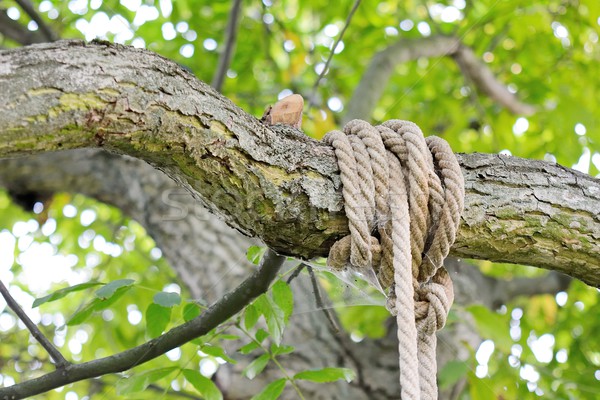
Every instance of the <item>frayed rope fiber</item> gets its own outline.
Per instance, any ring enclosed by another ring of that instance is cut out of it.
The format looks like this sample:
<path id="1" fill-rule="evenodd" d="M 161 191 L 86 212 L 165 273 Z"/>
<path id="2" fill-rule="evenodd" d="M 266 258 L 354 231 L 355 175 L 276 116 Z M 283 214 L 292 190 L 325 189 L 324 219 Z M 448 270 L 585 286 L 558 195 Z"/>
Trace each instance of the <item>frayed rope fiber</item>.
<path id="1" fill-rule="evenodd" d="M 322 139 L 334 148 L 340 170 L 345 212 L 348 218 L 350 234 L 336 242 L 330 249 L 328 264 L 333 269 L 352 269 L 363 273 L 373 268 L 381 286 L 389 290 L 387 308 L 396 316 L 398 328 L 401 399 L 406 400 L 437 400 L 436 365 L 436 331 L 444 326 L 454 296 L 451 279 L 442 264 L 456 236 L 464 203 L 464 179 L 457 160 L 446 140 L 433 136 L 425 138 L 417 125 L 409 121 L 391 120 L 376 127 L 357 119 L 346 124 L 343 131 L 331 131 Z"/>

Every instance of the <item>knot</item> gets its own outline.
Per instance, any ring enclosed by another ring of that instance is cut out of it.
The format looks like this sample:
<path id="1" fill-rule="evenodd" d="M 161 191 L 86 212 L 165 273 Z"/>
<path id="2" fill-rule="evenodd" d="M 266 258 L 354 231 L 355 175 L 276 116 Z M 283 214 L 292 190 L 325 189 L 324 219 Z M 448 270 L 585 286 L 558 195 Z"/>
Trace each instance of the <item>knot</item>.
<path id="1" fill-rule="evenodd" d="M 438 330 L 442 329 L 445 325 L 448 313 L 453 301 L 454 296 L 452 283 L 446 269 L 439 269 L 438 273 L 434 276 L 430 282 L 423 285 L 415 291 L 415 316 L 418 331 L 424 335 L 432 335 Z"/>
<path id="2" fill-rule="evenodd" d="M 351 269 L 364 274 L 369 268 L 374 271 L 381 286 L 388 291 L 388 310 L 397 317 L 400 358 L 402 399 L 418 399 L 423 388 L 435 387 L 435 373 L 432 377 L 420 371 L 435 371 L 435 332 L 444 326 L 453 297 L 451 280 L 442 265 L 457 232 L 464 201 L 464 182 L 461 169 L 451 148 L 443 139 L 435 137 L 425 138 L 416 124 L 406 121 L 392 120 L 375 127 L 364 121 L 352 120 L 342 130 L 329 132 L 323 140 L 334 148 L 340 171 L 345 212 L 348 219 L 350 234 L 336 242 L 330 249 L 328 265 L 337 270 Z M 422 397 L 437 398 L 436 392 L 426 392 Z M 429 365 L 424 369 L 418 368 L 418 360 Z M 420 381 L 413 379 L 419 373 Z"/>

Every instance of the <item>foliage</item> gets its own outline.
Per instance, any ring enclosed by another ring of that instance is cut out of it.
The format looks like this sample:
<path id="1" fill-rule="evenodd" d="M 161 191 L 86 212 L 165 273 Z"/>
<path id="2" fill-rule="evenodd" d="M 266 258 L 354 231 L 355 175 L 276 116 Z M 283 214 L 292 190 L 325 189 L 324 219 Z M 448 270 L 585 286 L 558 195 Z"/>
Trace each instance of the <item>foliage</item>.
<path id="1" fill-rule="evenodd" d="M 600 67 L 599 31 L 600 4 L 597 0 L 565 1 L 482 0 L 478 1 L 363 1 L 318 89 L 312 89 L 353 2 L 347 1 L 334 8 L 330 3 L 291 0 L 278 2 L 245 1 L 234 55 L 222 92 L 257 117 L 277 97 L 291 91 L 302 93 L 313 103 L 305 115 L 305 131 L 318 138 L 337 124 L 373 54 L 400 40 L 440 34 L 457 36 L 485 61 L 485 65 L 523 101 L 536 105 L 539 111 L 527 118 L 511 115 L 464 78 L 452 58 L 420 59 L 398 66 L 372 116 L 378 121 L 396 117 L 415 121 L 427 132 L 445 137 L 457 151 L 508 152 L 521 157 L 550 159 L 597 175 L 600 171 L 600 125 L 597 117 Z M 34 214 L 13 204 L 6 193 L 0 191 L 0 278 L 69 360 L 90 360 L 129 348 L 199 314 L 203 306 L 192 301 L 142 227 L 113 208 L 77 195 L 55 194 L 50 202 L 38 205 Z M 440 375 L 441 386 L 449 386 L 466 376 L 469 385 L 461 398 L 597 398 L 600 365 L 597 312 L 598 292 L 574 281 L 567 293 L 516 300 L 494 312 L 475 305 L 468 308 L 483 338 L 494 344 L 487 358 L 474 348 L 471 362 L 450 364 Z M 209 376 L 223 363 L 234 364 L 237 356 L 253 356 L 243 375 L 250 380 L 272 365 L 280 374 L 253 399 L 275 399 L 288 387 L 300 392 L 295 382 L 304 378 L 317 382 L 353 378 L 350 370 L 336 369 L 290 373 L 285 368 L 285 356 L 295 349 L 285 342 L 285 328 L 293 311 L 293 299 L 287 285 L 281 281 L 227 325 L 122 376 L 107 376 L 98 381 L 77 383 L 44 395 L 47 400 L 98 391 L 109 398 L 151 398 L 157 395 L 168 397 L 176 392 L 195 393 L 212 400 L 222 396 Z M 45 21 L 63 38 L 101 38 L 147 48 L 190 68 L 201 79 L 210 83 L 215 73 L 231 3 L 199 0 L 159 1 L 43 1 L 33 1 Z M 0 314 L 2 381 L 5 386 L 52 370 L 45 351 L 22 330 L 2 303 Z M 344 328 L 358 338 L 384 336 L 386 312 L 381 306 L 371 305 L 338 309 Z M 505 268 L 484 263 L 484 269 L 493 276 L 538 275 L 516 267 Z M 229 340 L 242 341 L 237 355 L 228 355 L 221 344 Z M 247 257 L 256 263 L 264 250 L 250 249 Z M 22 11 L 15 17 L 23 26 L 30 24 L 30 18 Z M 7 0 L 0 7 L 19 11 L 15 1 Z M 0 46 L 13 48 L 17 43 L 1 37 Z M 327 288 L 331 277 L 321 273 L 321 280 Z M 335 303 L 335 288 L 329 289 Z"/>

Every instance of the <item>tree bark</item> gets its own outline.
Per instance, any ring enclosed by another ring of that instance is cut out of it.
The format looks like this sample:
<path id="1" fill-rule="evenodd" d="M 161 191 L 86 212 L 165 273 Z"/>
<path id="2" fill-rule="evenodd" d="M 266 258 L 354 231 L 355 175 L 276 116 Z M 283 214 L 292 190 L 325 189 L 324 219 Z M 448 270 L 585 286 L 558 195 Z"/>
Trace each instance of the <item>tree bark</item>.
<path id="1" fill-rule="evenodd" d="M 0 157 L 11 157 L 71 148 L 98 147 L 143 159 L 168 174 L 196 195 L 199 201 L 245 234 L 259 237 L 272 248 L 285 254 L 307 258 L 326 255 L 331 243 L 348 233 L 342 205 L 338 170 L 331 148 L 287 127 L 267 127 L 172 62 L 147 51 L 101 43 L 84 44 L 78 41 L 64 41 L 0 52 L 0 84 L 5 94 L 0 101 Z M 600 286 L 600 182 L 586 175 L 549 163 L 495 155 L 472 154 L 458 156 L 467 182 L 466 207 L 457 239 L 451 251 L 453 255 L 532 265 L 564 272 L 594 286 Z"/>

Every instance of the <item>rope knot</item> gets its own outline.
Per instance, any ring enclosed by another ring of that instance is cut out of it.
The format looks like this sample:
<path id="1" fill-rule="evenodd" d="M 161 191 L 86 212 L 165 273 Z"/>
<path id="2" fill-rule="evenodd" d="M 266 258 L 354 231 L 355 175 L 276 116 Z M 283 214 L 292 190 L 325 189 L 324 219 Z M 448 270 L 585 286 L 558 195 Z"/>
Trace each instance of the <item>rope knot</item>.
<path id="1" fill-rule="evenodd" d="M 415 313 L 417 328 L 420 333 L 427 335 L 432 335 L 438 330 L 442 329 L 446 322 L 448 313 L 452 304 L 454 296 L 451 281 L 445 269 L 440 269 L 436 277 L 444 274 L 443 280 L 433 279 L 430 282 L 423 285 L 415 292 Z"/>
<path id="2" fill-rule="evenodd" d="M 437 137 L 425 138 L 416 124 L 407 121 L 391 120 L 374 127 L 364 121 L 354 120 L 346 124 L 343 131 L 330 131 L 323 140 L 334 147 L 339 166 L 345 212 L 348 218 L 350 234 L 332 245 L 327 264 L 338 270 L 348 268 L 364 273 L 368 268 L 374 271 L 381 287 L 388 290 L 388 309 L 396 316 L 398 327 L 402 395 L 402 399 L 437 398 L 434 374 L 421 372 L 435 370 L 435 332 L 444 326 L 453 298 L 451 280 L 442 265 L 457 232 L 464 201 L 464 180 L 456 158 L 447 142 Z M 427 364 L 427 368 L 418 368 L 419 363 Z M 419 380 L 413 379 L 420 373 Z"/>

